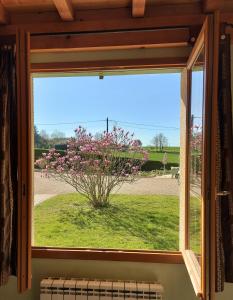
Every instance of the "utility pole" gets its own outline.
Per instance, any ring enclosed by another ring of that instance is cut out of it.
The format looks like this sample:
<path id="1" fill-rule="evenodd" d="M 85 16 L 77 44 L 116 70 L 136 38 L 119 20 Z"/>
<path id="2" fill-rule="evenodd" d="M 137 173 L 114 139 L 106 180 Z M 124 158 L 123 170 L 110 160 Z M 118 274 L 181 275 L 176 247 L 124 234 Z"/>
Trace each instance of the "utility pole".
<path id="1" fill-rule="evenodd" d="M 106 123 L 106 130 L 108 134 L 109 131 L 109 120 L 107 116 Z"/>

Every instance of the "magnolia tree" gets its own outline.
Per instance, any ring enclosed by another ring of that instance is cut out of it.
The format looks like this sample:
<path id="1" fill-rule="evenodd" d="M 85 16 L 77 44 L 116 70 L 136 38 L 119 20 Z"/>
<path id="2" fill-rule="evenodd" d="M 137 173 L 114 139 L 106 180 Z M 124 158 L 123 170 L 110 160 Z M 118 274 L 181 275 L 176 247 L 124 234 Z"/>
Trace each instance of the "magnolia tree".
<path id="1" fill-rule="evenodd" d="M 202 128 L 202 127 L 203 126 L 195 124 L 191 129 L 191 143 L 192 163 L 191 168 L 192 174 L 192 178 L 193 180 L 198 179 L 201 175 L 201 167 L 202 151 L 203 135 Z"/>
<path id="2" fill-rule="evenodd" d="M 122 129 L 114 127 L 111 133 L 105 132 L 97 137 L 88 134 L 84 128 L 80 127 L 75 131 L 75 137 L 67 140 L 67 151 L 63 156 L 54 149 L 50 149 L 48 153 L 43 153 L 42 158 L 38 159 L 35 164 L 43 169 L 44 175 L 67 183 L 75 188 L 77 192 L 85 196 L 94 207 L 103 207 L 109 204 L 109 198 L 110 194 L 115 188 L 120 187 L 122 183 L 135 181 L 142 166 L 148 158 L 148 153 L 139 145 L 138 141 L 133 139 L 133 134 L 130 134 Z"/>

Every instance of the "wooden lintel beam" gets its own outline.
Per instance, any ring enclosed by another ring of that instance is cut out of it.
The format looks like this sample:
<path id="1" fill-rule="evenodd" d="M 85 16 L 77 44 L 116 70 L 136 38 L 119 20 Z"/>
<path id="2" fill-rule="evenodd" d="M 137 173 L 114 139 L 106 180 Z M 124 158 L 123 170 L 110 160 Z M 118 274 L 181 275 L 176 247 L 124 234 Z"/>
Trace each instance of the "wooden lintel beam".
<path id="1" fill-rule="evenodd" d="M 46 52 L 50 51 L 59 52 L 69 51 L 90 50 L 118 49 L 141 48 L 169 47 L 176 46 L 186 46 L 189 42 L 190 36 L 188 28 L 179 28 L 175 29 L 149 30 L 103 33 L 64 35 L 49 35 L 45 36 L 41 35 L 31 37 L 31 52 Z"/>
<path id="2" fill-rule="evenodd" d="M 1 3 L 0 1 L 0 24 L 7 24 L 9 20 L 9 17 L 8 13 L 4 7 Z"/>
<path id="3" fill-rule="evenodd" d="M 97 61 L 84 61 L 76 62 L 78 61 L 66 62 L 61 62 L 39 63 L 31 63 L 31 72 L 34 73 L 43 72 L 41 73 L 48 72 L 68 72 L 99 71 L 114 70 L 135 69 L 158 68 L 182 68 L 186 65 L 188 57 L 162 57 L 158 58 L 134 59 L 111 60 Z"/>
<path id="4" fill-rule="evenodd" d="M 60 16 L 63 21 L 73 21 L 74 19 L 74 10 L 72 5 L 71 0 L 53 0 L 54 4 L 56 7 Z"/>
<path id="5" fill-rule="evenodd" d="M 144 17 L 145 12 L 146 0 L 132 0 L 132 16 L 135 17 Z"/>

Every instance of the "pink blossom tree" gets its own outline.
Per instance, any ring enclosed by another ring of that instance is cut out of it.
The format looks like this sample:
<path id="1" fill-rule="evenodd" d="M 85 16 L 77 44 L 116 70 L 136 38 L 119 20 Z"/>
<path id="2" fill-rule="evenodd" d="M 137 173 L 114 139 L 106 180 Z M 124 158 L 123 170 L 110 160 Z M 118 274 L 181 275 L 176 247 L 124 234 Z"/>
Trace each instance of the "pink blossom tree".
<path id="1" fill-rule="evenodd" d="M 65 182 L 74 187 L 77 192 L 85 196 L 94 207 L 103 207 L 109 204 L 109 197 L 115 188 L 119 188 L 124 182 L 133 182 L 138 178 L 138 174 L 142 166 L 148 158 L 148 153 L 139 145 L 138 141 L 133 139 L 133 134 L 124 131 L 123 129 L 114 127 L 111 133 L 105 132 L 97 138 L 87 133 L 85 129 L 80 126 L 75 132 L 75 137 L 67 140 L 67 150 L 64 156 L 60 154 L 54 149 L 50 149 L 48 153 L 43 153 L 43 156 L 34 163 L 41 168 L 46 176 Z"/>
<path id="2" fill-rule="evenodd" d="M 198 180 L 200 180 L 201 172 L 202 149 L 203 139 L 202 125 L 201 125 L 195 124 L 197 125 L 192 126 L 191 131 L 191 139 L 190 143 L 191 159 L 192 157 L 191 163 L 192 161 L 191 167 L 192 179 L 193 181 Z"/>

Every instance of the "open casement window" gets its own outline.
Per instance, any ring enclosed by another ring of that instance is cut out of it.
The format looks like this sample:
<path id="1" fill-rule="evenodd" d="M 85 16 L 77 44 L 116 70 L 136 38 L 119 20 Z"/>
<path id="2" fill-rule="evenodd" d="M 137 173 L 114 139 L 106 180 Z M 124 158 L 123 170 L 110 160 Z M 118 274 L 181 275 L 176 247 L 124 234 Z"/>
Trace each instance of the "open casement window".
<path id="1" fill-rule="evenodd" d="M 211 201 L 214 197 L 212 192 L 215 170 L 211 166 L 215 159 L 213 148 L 211 153 L 211 145 L 215 145 L 212 133 L 214 129 L 214 119 L 216 115 L 215 94 L 217 84 L 213 74 L 217 74 L 215 65 L 217 64 L 216 53 L 218 42 L 214 41 L 214 22 L 213 17 L 208 17 L 198 38 L 182 75 L 181 127 L 181 145 L 180 162 L 181 176 L 180 180 L 181 192 L 181 216 L 180 237 L 182 253 L 197 295 L 205 299 L 210 290 L 210 266 L 214 260 L 214 254 L 209 261 L 211 245 L 214 245 L 214 239 L 211 239 L 210 225 L 214 218 L 214 210 Z M 33 178 L 32 174 L 33 164 L 32 144 L 33 139 L 32 104 L 30 92 L 30 69 L 29 64 L 30 42 L 30 34 L 21 28 L 17 33 L 17 78 L 18 112 L 18 156 L 19 166 L 18 179 L 19 183 L 18 212 L 18 289 L 22 292 L 31 287 L 31 217 L 33 193 Z M 78 249 L 74 252 L 71 248 L 55 251 L 58 258 L 88 259 L 121 260 L 160 262 L 167 261 L 167 257 L 176 260 L 180 253 L 162 252 L 153 253 L 153 261 L 148 252 L 130 251 L 126 252 L 122 251 L 111 251 L 105 252 L 100 249 L 83 251 Z M 39 249 L 42 253 L 40 257 L 48 257 L 45 253 L 53 257 L 54 250 Z M 209 211 L 213 211 L 213 216 L 210 215 Z"/>
<path id="2" fill-rule="evenodd" d="M 180 206 L 180 245 L 183 257 L 193 285 L 196 295 L 202 299 L 209 299 L 208 297 L 214 284 L 213 278 L 209 275 L 214 270 L 213 263 L 215 254 L 214 243 L 214 227 L 213 225 L 214 219 L 210 212 L 215 210 L 214 204 L 215 194 L 215 152 L 214 141 L 216 134 L 215 125 L 217 105 L 216 99 L 217 87 L 217 64 L 218 34 L 214 33 L 214 26 L 217 26 L 217 22 L 212 16 L 208 16 L 205 21 L 201 31 L 191 53 L 186 66 L 182 73 L 181 88 L 181 145 L 180 160 L 181 176 L 180 181 L 181 185 Z"/>

